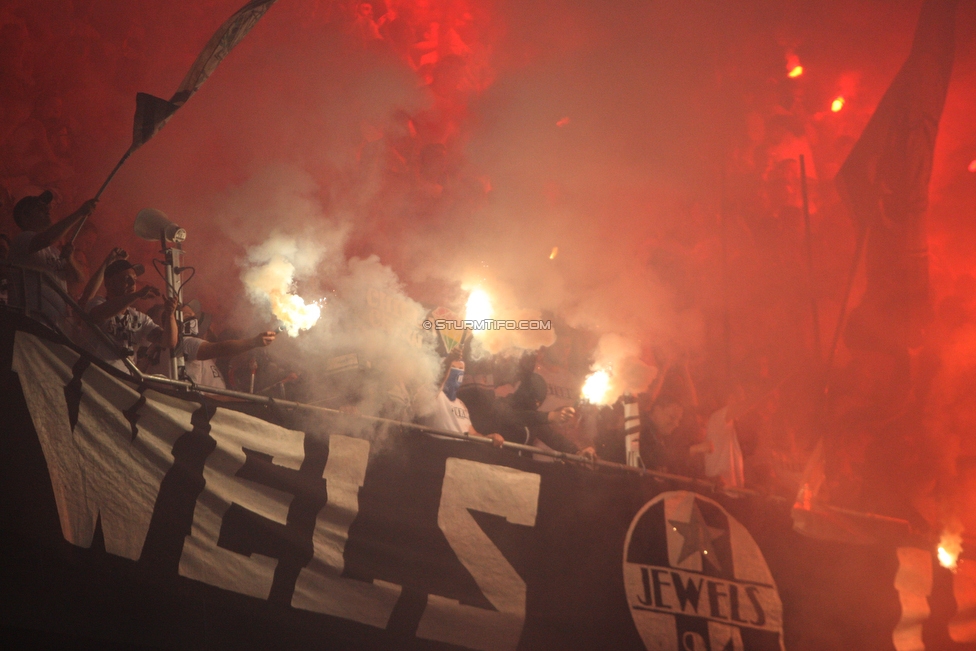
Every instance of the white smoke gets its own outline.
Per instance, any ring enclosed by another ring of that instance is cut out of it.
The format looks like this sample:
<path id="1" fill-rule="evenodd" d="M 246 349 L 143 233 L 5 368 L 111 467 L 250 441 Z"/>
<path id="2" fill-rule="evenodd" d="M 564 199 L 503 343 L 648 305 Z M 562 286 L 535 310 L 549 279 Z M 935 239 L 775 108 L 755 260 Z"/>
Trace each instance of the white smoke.
<path id="1" fill-rule="evenodd" d="M 297 342 L 297 352 L 307 377 L 318 394 L 317 399 L 327 406 L 353 403 L 363 414 L 394 416 L 400 418 L 422 413 L 433 396 L 439 379 L 440 359 L 436 353 L 434 338 L 421 328 L 427 309 L 406 295 L 396 274 L 374 255 L 365 259 L 353 258 L 343 264 L 331 281 L 334 288 L 321 321 Z M 346 371 L 336 371 L 337 360 L 343 360 Z"/>
<path id="2" fill-rule="evenodd" d="M 241 276 L 249 298 L 258 306 L 267 306 L 283 326 L 286 332 L 293 337 L 315 325 L 321 315 L 321 307 L 318 301 L 306 300 L 295 292 L 296 275 L 307 275 L 312 272 L 322 256 L 322 250 L 315 244 L 306 240 L 301 243 L 291 236 L 274 234 L 269 240 L 248 250 L 246 267 Z"/>
<path id="3" fill-rule="evenodd" d="M 226 233 L 241 245 L 245 254 L 238 256 L 239 276 L 253 308 L 239 310 L 239 320 L 253 319 L 257 323 L 267 323 L 271 314 L 286 326 L 291 337 L 281 337 L 267 350 L 278 366 L 301 374 L 305 393 L 301 398 L 328 408 L 354 404 L 361 414 L 411 418 L 434 396 L 441 361 L 421 326 L 427 310 L 406 294 L 397 274 L 375 256 L 347 258 L 346 247 L 354 215 L 325 207 L 320 188 L 305 171 L 289 166 L 270 166 L 254 174 L 247 182 L 218 198 L 217 217 Z"/>

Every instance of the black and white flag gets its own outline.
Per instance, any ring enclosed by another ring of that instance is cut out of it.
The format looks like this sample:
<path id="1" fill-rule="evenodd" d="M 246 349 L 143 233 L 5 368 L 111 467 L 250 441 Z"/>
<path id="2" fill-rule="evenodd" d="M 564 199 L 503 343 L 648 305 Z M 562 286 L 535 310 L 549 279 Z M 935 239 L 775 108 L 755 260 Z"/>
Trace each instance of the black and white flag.
<path id="1" fill-rule="evenodd" d="M 231 17 L 215 32 L 193 64 L 178 89 L 168 101 L 145 93 L 137 93 L 133 133 L 133 140 L 130 153 L 140 147 L 153 137 L 165 124 L 169 119 L 201 86 L 224 58 L 246 35 L 276 0 L 251 0 Z"/>

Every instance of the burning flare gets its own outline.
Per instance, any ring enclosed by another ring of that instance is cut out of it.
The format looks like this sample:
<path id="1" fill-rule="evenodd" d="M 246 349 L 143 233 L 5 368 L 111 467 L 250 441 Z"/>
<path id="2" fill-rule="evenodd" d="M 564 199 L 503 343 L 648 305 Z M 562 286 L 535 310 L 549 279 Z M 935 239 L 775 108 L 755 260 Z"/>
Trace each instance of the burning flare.
<path id="1" fill-rule="evenodd" d="M 831 111 L 836 113 L 843 109 L 846 100 L 842 97 L 836 97 L 832 102 L 830 107 Z"/>
<path id="2" fill-rule="evenodd" d="M 584 396 L 591 404 L 606 405 L 615 403 L 620 396 L 626 393 L 634 395 L 646 390 L 657 374 L 657 369 L 640 360 L 640 343 L 634 339 L 613 333 L 607 333 L 600 337 L 594 360 L 594 371 L 586 379 L 582 391 Z"/>
<path id="3" fill-rule="evenodd" d="M 274 316 L 278 318 L 289 336 L 296 337 L 300 331 L 308 330 L 319 320 L 321 313 L 319 302 L 308 302 L 300 296 L 292 292 L 295 275 L 295 266 L 281 254 L 274 254 L 262 264 L 247 269 L 241 277 L 252 300 L 258 303 L 267 301 Z"/>
<path id="4" fill-rule="evenodd" d="M 491 300 L 487 293 L 479 287 L 475 287 L 470 293 L 466 304 L 465 315 L 465 320 L 478 321 L 491 318 L 493 314 L 493 310 Z M 474 332 L 481 332 L 477 328 Z"/>
<path id="5" fill-rule="evenodd" d="M 589 403 L 599 405 L 608 404 L 608 399 L 610 395 L 611 383 L 610 371 L 601 369 L 594 372 L 587 376 L 581 391 L 582 395 Z"/>
<path id="6" fill-rule="evenodd" d="M 955 573 L 957 569 L 958 558 L 962 550 L 962 539 L 961 532 L 947 527 L 941 534 L 940 540 L 937 551 L 938 560 L 941 566 Z"/>
<path id="7" fill-rule="evenodd" d="M 803 74 L 804 70 L 801 64 L 798 56 L 794 53 L 788 51 L 786 58 L 786 62 L 787 76 L 794 79 L 799 77 Z"/>
<path id="8" fill-rule="evenodd" d="M 462 288 L 469 292 L 463 318 L 468 322 L 467 327 L 471 328 L 478 354 L 498 354 L 505 351 L 534 350 L 542 346 L 552 346 L 556 338 L 551 319 L 544 319 L 541 311 L 536 309 L 526 309 L 519 306 L 506 285 L 493 283 L 488 279 L 482 277 L 476 282 L 462 284 Z"/>

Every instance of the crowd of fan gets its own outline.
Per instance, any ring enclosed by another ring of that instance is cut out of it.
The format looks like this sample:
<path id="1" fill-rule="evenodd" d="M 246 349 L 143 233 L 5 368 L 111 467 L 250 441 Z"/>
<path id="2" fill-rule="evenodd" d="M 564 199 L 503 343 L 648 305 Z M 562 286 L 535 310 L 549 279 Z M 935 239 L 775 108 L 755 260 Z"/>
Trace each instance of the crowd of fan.
<path id="1" fill-rule="evenodd" d="M 231 374 L 229 368 L 222 371 L 214 360 L 239 356 L 253 349 L 265 347 L 275 340 L 275 332 L 266 331 L 246 339 L 227 337 L 217 340 L 197 301 L 181 306 L 175 297 L 168 296 L 145 313 L 133 306 L 142 301 L 162 298 L 161 292 L 150 283 L 137 288 L 137 278 L 145 272 L 143 265 L 131 262 L 123 248 L 113 248 L 98 268 L 87 278 L 74 257 L 74 247 L 67 241 L 57 249 L 55 245 L 67 236 L 69 230 L 94 211 L 97 201 L 89 200 L 73 213 L 53 224 L 49 218 L 53 193 L 45 192 L 40 195 L 23 197 L 14 207 L 14 218 L 21 231 L 11 241 L 4 237 L 0 261 L 13 264 L 0 272 L 3 281 L 0 302 L 12 304 L 52 328 L 61 332 L 105 362 L 124 372 L 128 371 L 125 360 L 137 363 L 142 372 L 167 376 L 171 352 L 185 360 L 184 377 L 198 385 L 226 388 L 225 375 Z M 100 327 L 107 339 L 86 328 L 86 315 Z M 85 283 L 81 294 L 70 295 L 69 282 L 76 286 Z M 68 308 L 73 300 L 84 313 Z M 54 283 L 49 286 L 42 274 Z M 177 308 L 182 318 L 176 319 Z"/>
<path id="2" fill-rule="evenodd" d="M 125 251 L 115 247 L 87 280 L 73 258 L 74 248 L 66 241 L 59 249 L 54 246 L 97 207 L 93 199 L 54 224 L 50 217 L 51 192 L 22 198 L 15 206 L 14 215 L 20 230 L 0 260 L 14 264 L 0 274 L 13 281 L 3 299 L 18 307 L 28 306 L 29 313 L 119 371 L 127 372 L 126 359 L 148 375 L 172 376 L 170 366 L 173 356 L 185 360 L 181 378 L 199 387 L 231 388 L 255 393 L 255 378 L 261 369 L 259 389 L 283 388 L 299 375 L 279 369 L 262 350 L 276 340 L 274 331 L 263 331 L 250 338 L 237 338 L 230 331 L 218 338 L 198 301 L 182 304 L 170 295 L 143 312 L 134 306 L 163 296 L 153 284 L 138 284 L 145 267 L 130 261 Z M 507 357 L 468 360 L 476 371 L 465 381 L 465 346 L 458 346 L 444 356 L 444 371 L 433 398 L 415 401 L 410 418 L 442 431 L 488 438 L 499 447 L 505 442 L 541 446 L 565 453 L 626 463 L 628 446 L 623 415 L 625 399 L 603 410 L 580 400 L 580 382 L 575 382 L 567 342 L 524 355 L 515 368 L 505 366 Z M 725 487 L 742 487 L 748 482 L 788 491 L 798 479 L 775 474 L 789 465 L 775 462 L 775 451 L 764 465 L 756 446 L 771 438 L 760 431 L 776 413 L 777 389 L 748 397 L 740 387 L 721 404 L 701 405 L 687 359 L 677 365 L 665 360 L 653 386 L 635 398 L 639 407 L 638 464 L 657 471 L 712 480 Z M 87 283 L 75 300 L 84 314 L 68 308 L 68 280 Z M 29 268 L 49 275 L 61 291 L 47 285 Z M 574 386 L 561 387 L 555 369 Z M 89 320 L 101 330 L 99 334 L 84 322 Z"/>

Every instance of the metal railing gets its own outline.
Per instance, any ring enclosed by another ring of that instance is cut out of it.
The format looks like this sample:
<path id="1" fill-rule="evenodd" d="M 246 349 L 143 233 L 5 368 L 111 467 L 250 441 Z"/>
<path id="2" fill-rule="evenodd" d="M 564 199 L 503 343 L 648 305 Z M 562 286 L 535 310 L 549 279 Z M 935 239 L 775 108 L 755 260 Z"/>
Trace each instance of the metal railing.
<path id="1" fill-rule="evenodd" d="M 200 385 L 190 382 L 142 373 L 123 350 L 111 339 L 45 269 L 0 262 L 0 272 L 6 267 L 25 272 L 37 273 L 64 301 L 80 318 L 82 322 L 106 344 L 126 365 L 134 381 L 142 385 L 164 387 L 183 392 L 215 395 L 267 406 L 307 412 L 336 419 L 385 425 L 478 445 L 496 445 L 491 439 L 471 436 L 465 433 L 454 432 L 382 417 L 350 413 L 337 409 L 232 390 Z M 599 468 L 677 483 L 700 492 L 719 493 L 735 498 L 753 498 L 791 506 L 793 500 L 777 495 L 746 488 L 723 487 L 714 482 L 638 467 L 506 441 L 500 445 L 502 449 L 539 455 L 592 468 Z M 906 520 L 878 514 L 860 512 L 829 505 L 822 505 L 812 512 L 831 513 L 910 529 L 910 523 Z M 25 315 L 30 316 L 29 311 L 25 309 Z"/>

